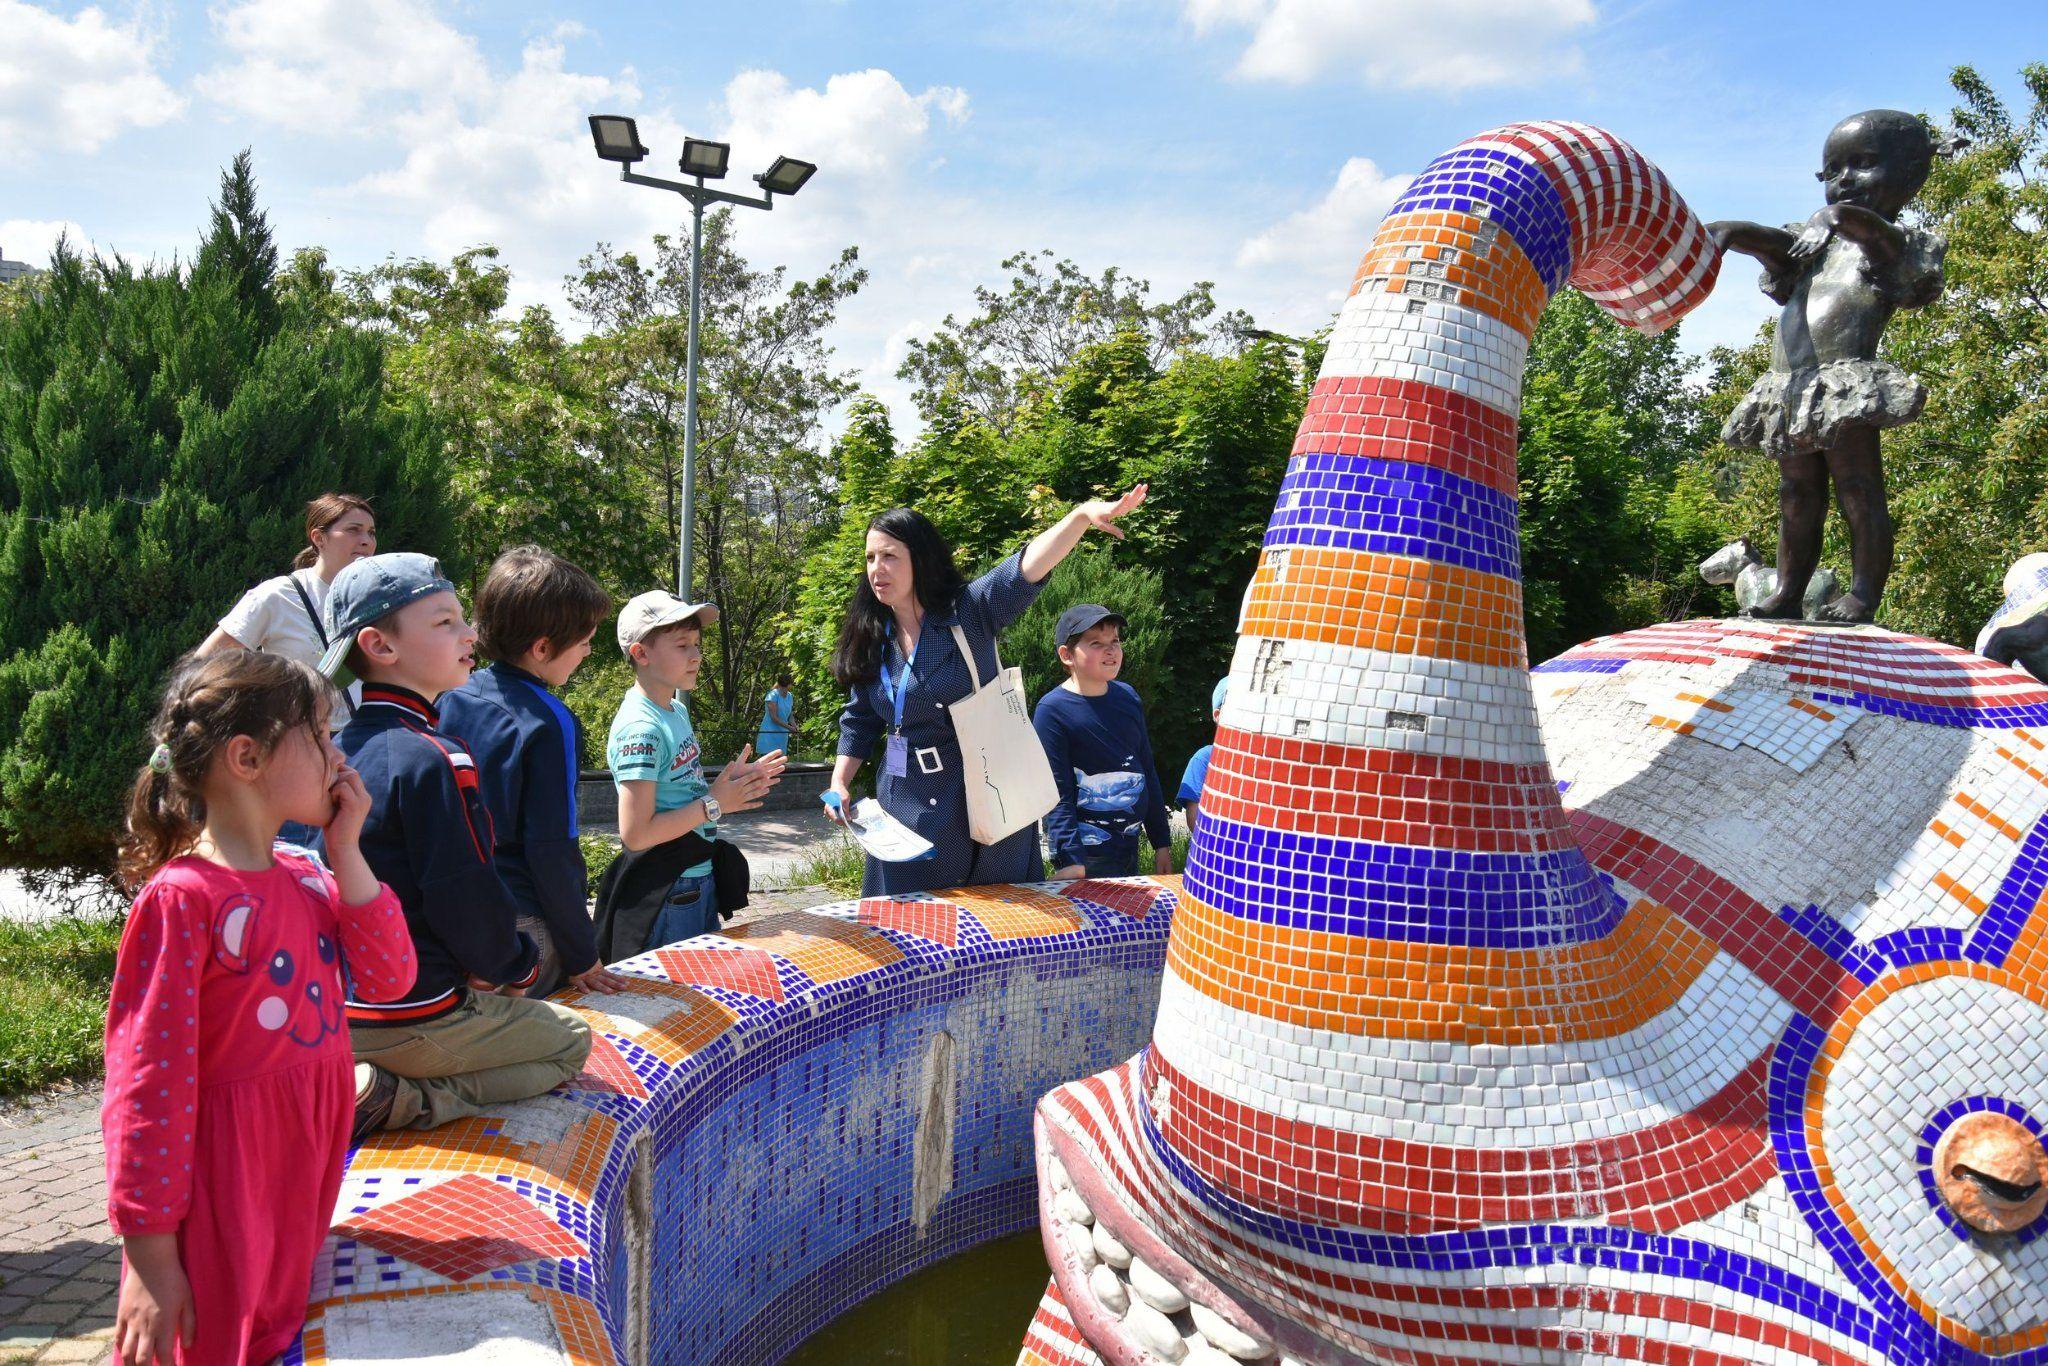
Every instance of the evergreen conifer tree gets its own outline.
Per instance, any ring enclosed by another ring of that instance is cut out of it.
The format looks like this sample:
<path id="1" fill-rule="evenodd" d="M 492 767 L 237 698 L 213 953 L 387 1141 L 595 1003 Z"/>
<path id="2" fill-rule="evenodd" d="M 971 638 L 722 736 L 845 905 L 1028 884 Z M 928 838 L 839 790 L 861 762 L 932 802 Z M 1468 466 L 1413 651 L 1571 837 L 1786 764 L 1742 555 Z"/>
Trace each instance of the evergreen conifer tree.
<path id="1" fill-rule="evenodd" d="M 280 296 L 277 253 L 245 151 L 224 174 L 211 222 L 193 265 L 137 268 L 118 257 L 87 259 L 61 243 L 49 272 L 0 323 L 0 866 L 103 868 L 109 861 L 127 785 L 147 754 L 145 730 L 167 671 L 250 586 L 285 571 L 303 539 L 303 503 L 324 490 L 348 490 L 373 500 L 383 547 L 444 553 L 451 539 L 446 477 L 424 415 L 392 408 L 382 396 L 382 341 L 372 333 L 332 325 L 319 308 Z"/>

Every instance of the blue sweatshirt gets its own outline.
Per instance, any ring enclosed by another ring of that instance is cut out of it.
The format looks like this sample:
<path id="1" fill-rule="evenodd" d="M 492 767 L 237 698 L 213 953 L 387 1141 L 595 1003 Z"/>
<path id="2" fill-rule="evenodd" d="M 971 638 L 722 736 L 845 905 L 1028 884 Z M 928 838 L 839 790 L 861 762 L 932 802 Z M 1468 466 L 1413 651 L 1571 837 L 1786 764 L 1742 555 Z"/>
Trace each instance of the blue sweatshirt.
<path id="1" fill-rule="evenodd" d="M 501 661 L 472 675 L 468 683 L 438 699 L 442 728 L 465 745 L 476 762 L 481 790 L 496 832 L 495 862 L 499 873 L 523 914 L 540 917 L 547 924 L 567 975 L 575 976 L 598 964 L 595 934 L 588 908 L 587 868 L 578 838 L 577 787 L 580 777 L 580 732 L 576 718 L 541 679 Z"/>
<path id="2" fill-rule="evenodd" d="M 1090 697 L 1060 686 L 1047 693 L 1035 707 L 1033 723 L 1050 762 L 1061 800 L 1043 819 L 1055 869 L 1083 862 L 1085 851 L 1128 838 L 1141 822 L 1154 850 L 1171 846 L 1168 814 L 1156 772 L 1142 702 L 1132 687 L 1116 680 L 1102 696 Z"/>
<path id="3" fill-rule="evenodd" d="M 372 805 L 361 836 L 361 850 L 373 873 L 399 898 L 413 942 L 419 971 L 412 991 L 401 1001 L 380 1003 L 351 999 L 346 1009 L 352 1027 L 420 1023 L 452 1012 L 464 1002 L 471 975 L 496 985 L 529 986 L 538 978 L 538 955 L 533 942 L 516 928 L 519 908 L 495 869 L 493 820 L 480 795 L 475 763 L 461 742 L 439 732 L 436 708 L 415 692 L 385 684 L 365 684 L 361 706 L 335 741 L 364 780 Z"/>

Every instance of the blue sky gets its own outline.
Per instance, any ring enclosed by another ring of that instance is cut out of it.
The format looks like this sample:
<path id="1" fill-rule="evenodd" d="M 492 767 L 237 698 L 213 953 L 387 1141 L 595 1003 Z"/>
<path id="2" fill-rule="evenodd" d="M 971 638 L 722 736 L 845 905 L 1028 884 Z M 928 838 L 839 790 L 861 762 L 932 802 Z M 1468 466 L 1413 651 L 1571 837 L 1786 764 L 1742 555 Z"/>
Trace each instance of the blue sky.
<path id="1" fill-rule="evenodd" d="M 220 165 L 248 144 L 282 244 L 323 244 L 344 267 L 495 242 L 516 274 L 519 301 L 559 305 L 561 276 L 600 238 L 629 246 L 682 221 L 668 197 L 618 184 L 590 154 L 583 114 L 635 113 L 658 161 L 672 162 L 684 132 L 731 138 L 739 180 L 782 152 L 821 163 L 811 187 L 770 214 L 744 213 L 740 244 L 756 262 L 812 271 L 855 242 L 874 278 L 834 336 L 840 360 L 901 411 L 907 395 L 892 373 L 907 341 L 961 310 L 1011 250 L 1049 247 L 1095 270 L 1114 263 L 1169 291 L 1209 278 L 1222 301 L 1279 330 L 1311 331 L 1332 313 L 1378 218 L 1408 175 L 1465 135 L 1511 119 L 1561 117 L 1603 124 L 1656 160 L 1703 216 L 1788 221 L 1818 206 L 1812 174 L 1825 130 L 1842 114 L 1877 105 L 1946 112 L 1949 68 L 1970 62 L 2016 99 L 2020 64 L 2048 57 L 2048 5 L 2007 0 L 1836 5 L 1595 0 L 1029 0 L 1019 5 L 818 0 L 568 6 L 504 0 L 259 0 L 89 6 L 0 0 L 0 252 L 40 262 L 60 229 L 139 258 L 190 252 Z M 1692 347 L 1749 337 L 1768 307 L 1739 262 L 1685 332 Z"/>

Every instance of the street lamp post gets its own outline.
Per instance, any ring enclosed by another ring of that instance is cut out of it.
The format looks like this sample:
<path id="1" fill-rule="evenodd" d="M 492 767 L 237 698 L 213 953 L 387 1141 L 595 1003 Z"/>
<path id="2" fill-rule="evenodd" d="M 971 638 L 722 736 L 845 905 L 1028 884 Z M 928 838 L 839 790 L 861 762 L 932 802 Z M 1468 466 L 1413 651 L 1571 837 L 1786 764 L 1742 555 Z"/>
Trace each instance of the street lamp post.
<path id="1" fill-rule="evenodd" d="M 779 155 L 767 171 L 752 177 L 763 193 L 757 198 L 706 186 L 705 182 L 726 176 L 730 155 L 729 144 L 687 137 L 678 168 L 690 181 L 675 181 L 639 174 L 632 168 L 649 154 L 638 138 L 636 120 L 620 115 L 591 115 L 588 121 L 598 157 L 621 164 L 620 177 L 624 182 L 678 193 L 690 205 L 692 214 L 691 267 L 686 373 L 684 461 L 677 596 L 690 601 L 692 584 L 703 212 L 708 204 L 724 203 L 772 211 L 775 195 L 794 195 L 817 171 L 814 164 Z"/>

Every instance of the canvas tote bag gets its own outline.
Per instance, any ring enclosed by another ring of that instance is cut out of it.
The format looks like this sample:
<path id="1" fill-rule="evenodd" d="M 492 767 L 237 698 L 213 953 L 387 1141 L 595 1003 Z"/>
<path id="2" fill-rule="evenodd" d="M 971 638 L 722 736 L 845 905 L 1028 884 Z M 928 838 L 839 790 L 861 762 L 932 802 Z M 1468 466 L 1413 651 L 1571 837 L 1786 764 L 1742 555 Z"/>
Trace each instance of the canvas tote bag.
<path id="1" fill-rule="evenodd" d="M 991 845 L 1035 823 L 1058 803 L 1058 792 L 1048 759 L 1031 722 L 1020 668 L 1002 668 L 998 654 L 996 676 L 983 685 L 970 646 L 957 623 L 951 631 L 969 671 L 974 691 L 950 707 L 962 759 L 964 785 L 971 837 L 979 844 Z"/>

